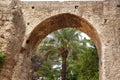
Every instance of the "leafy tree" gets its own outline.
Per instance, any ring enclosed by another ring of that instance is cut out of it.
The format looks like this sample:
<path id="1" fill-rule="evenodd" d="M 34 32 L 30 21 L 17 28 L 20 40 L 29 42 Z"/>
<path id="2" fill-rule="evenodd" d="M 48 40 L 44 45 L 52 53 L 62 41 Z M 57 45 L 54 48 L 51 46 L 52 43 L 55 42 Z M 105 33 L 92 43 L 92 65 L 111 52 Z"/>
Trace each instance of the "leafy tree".
<path id="1" fill-rule="evenodd" d="M 44 61 L 42 65 L 41 64 L 40 68 L 38 72 L 39 76 L 43 76 L 42 79 L 47 80 L 58 80 L 60 77 L 60 68 L 59 67 L 53 68 L 53 65 L 50 64 L 52 64 L 51 61 Z"/>
<path id="2" fill-rule="evenodd" d="M 42 76 L 43 80 L 60 80 L 58 79 L 62 77 L 62 80 L 98 80 L 98 57 L 97 52 L 95 47 L 91 41 L 85 38 L 84 39 L 80 39 L 80 32 L 79 32 L 74 29 L 69 28 L 66 28 L 56 31 L 49 36 L 45 38 L 41 44 L 38 52 L 44 54 L 44 60 L 39 69 L 37 73 L 40 75 L 38 76 Z M 61 65 L 62 63 L 62 70 L 61 69 L 58 65 Z M 58 66 L 56 68 L 52 68 L 56 65 Z M 60 74 L 60 71 L 62 71 L 62 72 L 61 76 Z"/>
<path id="3" fill-rule="evenodd" d="M 67 72 L 68 70 L 67 74 L 68 72 L 67 76 L 67 80 L 98 80 L 99 75 L 98 72 L 99 72 L 98 67 L 98 57 L 97 52 L 95 47 L 91 41 L 86 39 L 81 40 L 84 42 L 84 45 L 81 45 L 81 46 L 83 49 L 82 53 L 78 54 L 77 55 L 78 58 L 75 60 L 74 60 L 70 58 L 68 58 L 67 63 L 68 63 Z M 85 45 L 89 43 L 89 48 L 87 45 Z"/>
<path id="4" fill-rule="evenodd" d="M 79 31 L 78 33 L 75 29 L 69 28 L 71 29 L 65 28 L 64 29 L 53 32 L 55 33 L 51 35 L 53 36 L 50 38 L 47 37 L 44 41 L 45 42 L 41 45 L 40 46 L 40 51 L 43 52 L 41 51 L 46 51 L 46 55 L 48 58 L 51 54 L 52 55 L 60 56 L 62 60 L 62 73 L 61 71 L 62 80 L 66 80 L 66 60 L 69 55 L 76 52 L 76 51 L 71 48 L 74 48 L 74 46 L 79 44 Z M 76 48 L 77 52 L 81 50 L 79 49 L 77 49 L 79 47 L 76 47 Z M 51 56 L 50 58 L 52 58 Z"/>

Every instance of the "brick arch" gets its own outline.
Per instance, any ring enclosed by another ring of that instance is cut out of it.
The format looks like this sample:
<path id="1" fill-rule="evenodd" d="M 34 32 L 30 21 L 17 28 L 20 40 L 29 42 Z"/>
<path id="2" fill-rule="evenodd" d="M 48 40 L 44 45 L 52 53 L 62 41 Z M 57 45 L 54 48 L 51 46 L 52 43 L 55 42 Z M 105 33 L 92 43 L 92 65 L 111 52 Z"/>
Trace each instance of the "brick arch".
<path id="1" fill-rule="evenodd" d="M 50 33 L 54 31 L 59 29 L 68 27 L 77 29 L 87 34 L 93 41 L 96 47 L 97 47 L 98 53 L 101 53 L 101 45 L 98 33 L 97 32 L 95 29 L 89 22 L 82 18 L 73 14 L 67 13 L 62 13 L 64 14 L 59 14 L 51 17 L 43 21 L 35 27 L 33 31 L 32 31 L 30 35 L 26 41 L 27 47 L 30 51 L 30 49 L 33 50 L 34 50 L 42 40 L 44 38 Z"/>

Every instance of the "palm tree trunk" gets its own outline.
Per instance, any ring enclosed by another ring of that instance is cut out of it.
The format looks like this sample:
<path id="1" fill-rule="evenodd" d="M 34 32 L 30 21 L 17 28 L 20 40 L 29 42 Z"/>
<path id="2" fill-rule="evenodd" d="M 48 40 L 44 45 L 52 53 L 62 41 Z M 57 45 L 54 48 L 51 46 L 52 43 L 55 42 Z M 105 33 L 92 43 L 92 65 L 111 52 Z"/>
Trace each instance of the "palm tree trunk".
<path id="1" fill-rule="evenodd" d="M 66 80 L 66 69 L 67 65 L 66 67 L 66 61 L 68 54 L 68 49 L 63 47 L 59 48 L 62 59 L 62 70 L 61 74 L 62 80 Z"/>
<path id="2" fill-rule="evenodd" d="M 66 80 L 66 57 L 62 57 L 62 75 L 61 73 L 62 77 L 62 80 Z"/>

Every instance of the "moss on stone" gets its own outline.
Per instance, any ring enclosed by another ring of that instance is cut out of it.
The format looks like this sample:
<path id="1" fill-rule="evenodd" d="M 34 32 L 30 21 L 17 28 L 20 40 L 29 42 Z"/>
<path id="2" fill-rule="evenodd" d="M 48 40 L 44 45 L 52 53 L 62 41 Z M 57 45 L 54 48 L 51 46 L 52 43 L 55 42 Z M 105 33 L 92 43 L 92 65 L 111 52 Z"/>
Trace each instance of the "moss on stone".
<path id="1" fill-rule="evenodd" d="M 0 72 L 1 70 L 1 69 L 5 60 L 5 56 L 1 49 L 0 50 Z"/>

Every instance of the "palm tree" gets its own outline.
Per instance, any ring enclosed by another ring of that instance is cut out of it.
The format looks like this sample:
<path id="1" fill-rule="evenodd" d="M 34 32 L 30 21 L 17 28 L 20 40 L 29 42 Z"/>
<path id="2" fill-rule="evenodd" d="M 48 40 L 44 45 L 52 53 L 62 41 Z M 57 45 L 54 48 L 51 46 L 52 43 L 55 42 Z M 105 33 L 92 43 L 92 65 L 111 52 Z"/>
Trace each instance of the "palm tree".
<path id="1" fill-rule="evenodd" d="M 69 28 L 66 28 L 56 31 L 53 33 L 48 37 L 47 37 L 44 39 L 42 44 L 40 44 L 40 48 L 39 51 L 46 54 L 44 55 L 47 56 L 48 59 L 50 57 L 48 56 L 55 55 L 52 57 L 61 56 L 62 60 L 62 69 L 61 74 L 62 80 L 66 80 L 66 66 L 67 68 L 66 63 L 67 57 L 72 55 L 73 59 L 75 59 L 78 57 L 73 54 L 76 54 L 81 51 L 80 48 L 80 42 L 79 38 L 80 32 L 75 30 L 75 29 L 70 28 L 68 29 Z"/>

